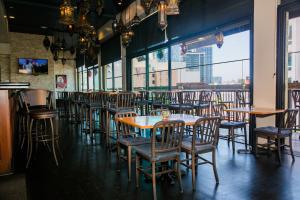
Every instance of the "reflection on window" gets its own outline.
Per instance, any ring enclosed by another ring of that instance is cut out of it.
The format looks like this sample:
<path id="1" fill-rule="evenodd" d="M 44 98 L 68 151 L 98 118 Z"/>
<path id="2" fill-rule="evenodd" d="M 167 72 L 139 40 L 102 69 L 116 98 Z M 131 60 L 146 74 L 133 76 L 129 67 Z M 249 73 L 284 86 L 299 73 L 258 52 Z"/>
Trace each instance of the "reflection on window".
<path id="1" fill-rule="evenodd" d="M 156 51 L 149 53 L 149 88 L 150 90 L 157 89 L 167 89 L 168 87 L 168 49 L 166 48 L 164 49 L 160 49 Z"/>
<path id="2" fill-rule="evenodd" d="M 88 89 L 87 73 L 87 70 L 84 70 L 83 73 L 83 86 L 82 90 L 84 91 Z"/>
<path id="3" fill-rule="evenodd" d="M 122 64 L 121 60 L 114 62 L 114 88 L 116 90 L 122 90 Z"/>
<path id="4" fill-rule="evenodd" d="M 144 55 L 145 56 L 140 56 L 132 59 L 132 84 L 133 90 L 145 90 L 146 88 L 146 56 Z"/>
<path id="5" fill-rule="evenodd" d="M 94 88 L 95 90 L 99 90 L 100 89 L 99 82 L 100 84 L 99 79 L 99 70 L 97 65 L 95 69 L 94 67 L 93 73 L 94 79 Z"/>
<path id="6" fill-rule="evenodd" d="M 105 66 L 106 72 L 106 89 L 109 90 L 113 90 L 113 78 L 112 80 L 113 75 L 112 77 L 113 73 L 112 64 L 109 64 Z"/>
<path id="7" fill-rule="evenodd" d="M 94 89 L 94 85 L 93 78 L 94 77 L 93 74 L 93 69 L 91 69 L 93 68 L 89 69 L 87 74 L 88 76 L 88 88 L 89 90 L 93 90 Z"/>

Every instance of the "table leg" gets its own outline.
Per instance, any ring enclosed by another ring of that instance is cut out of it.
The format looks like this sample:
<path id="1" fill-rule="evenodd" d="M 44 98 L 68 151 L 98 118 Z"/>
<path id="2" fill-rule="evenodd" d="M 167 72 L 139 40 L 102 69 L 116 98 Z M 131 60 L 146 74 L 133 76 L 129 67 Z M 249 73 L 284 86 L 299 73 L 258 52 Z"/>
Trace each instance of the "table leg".
<path id="1" fill-rule="evenodd" d="M 256 115 L 254 115 L 250 114 L 249 131 L 249 148 L 248 150 L 244 149 L 240 149 L 236 152 L 243 154 L 251 154 L 256 152 L 254 152 L 256 145 L 256 138 L 254 130 L 256 127 Z"/>

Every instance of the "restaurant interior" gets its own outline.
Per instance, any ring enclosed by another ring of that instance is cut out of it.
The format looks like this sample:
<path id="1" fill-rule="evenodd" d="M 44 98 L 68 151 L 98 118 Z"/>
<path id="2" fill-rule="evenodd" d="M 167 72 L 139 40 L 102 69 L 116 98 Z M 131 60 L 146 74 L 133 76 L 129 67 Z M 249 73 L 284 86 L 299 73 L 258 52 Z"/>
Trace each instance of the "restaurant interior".
<path id="1" fill-rule="evenodd" d="M 300 199 L 300 0 L 52 0 L 0 0 L 0 200 L 107 199 L 244 199 Z"/>

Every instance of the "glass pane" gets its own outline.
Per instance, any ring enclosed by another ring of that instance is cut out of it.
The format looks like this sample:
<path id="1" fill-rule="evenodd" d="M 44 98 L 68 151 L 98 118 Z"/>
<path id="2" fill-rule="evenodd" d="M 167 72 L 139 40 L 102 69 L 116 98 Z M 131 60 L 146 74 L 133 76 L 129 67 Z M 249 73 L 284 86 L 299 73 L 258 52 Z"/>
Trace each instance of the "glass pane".
<path id="1" fill-rule="evenodd" d="M 157 89 L 164 89 L 162 90 L 168 89 L 168 49 L 166 48 L 167 49 L 162 49 L 149 53 L 149 88 L 150 90 Z"/>
<path id="2" fill-rule="evenodd" d="M 122 90 L 122 64 L 121 60 L 114 62 L 114 78 L 115 84 L 114 82 L 115 90 Z"/>
<path id="3" fill-rule="evenodd" d="M 83 73 L 83 89 L 82 87 L 83 91 L 87 90 L 88 86 L 87 88 L 87 70 L 84 70 Z"/>
<path id="4" fill-rule="evenodd" d="M 297 18 L 293 18 L 289 19 L 288 39 L 288 52 L 287 61 L 288 67 L 287 65 L 288 71 L 288 83 L 299 83 L 300 81 L 300 42 L 298 35 L 299 37 L 300 31 L 300 17 L 295 17 Z"/>
<path id="5" fill-rule="evenodd" d="M 99 83 L 100 85 L 99 78 L 99 70 L 97 65 L 96 69 L 95 67 L 93 71 L 94 81 L 94 89 L 96 90 L 100 90 L 99 85 L 100 87 Z"/>
<path id="6" fill-rule="evenodd" d="M 78 72 L 78 90 L 81 91 L 82 91 L 82 72 Z"/>
<path id="7" fill-rule="evenodd" d="M 88 72 L 88 85 L 89 83 L 88 87 L 89 85 L 89 90 L 93 90 L 94 89 L 93 78 L 93 69 L 89 69 Z"/>
<path id="8" fill-rule="evenodd" d="M 171 56 L 172 64 L 171 62 L 172 72 L 172 87 L 177 88 L 196 89 L 205 87 L 205 85 L 225 85 L 240 84 L 244 86 L 250 84 L 249 69 L 249 31 L 242 32 L 224 37 L 224 45 L 219 49 L 214 42 L 204 44 L 200 37 L 180 44 L 173 45 L 171 48 L 172 55 Z"/>
<path id="9" fill-rule="evenodd" d="M 112 79 L 112 64 L 109 64 L 105 66 L 106 70 L 106 89 L 109 90 L 113 90 Z"/>
<path id="10" fill-rule="evenodd" d="M 140 56 L 132 59 L 132 84 L 133 90 L 145 90 L 146 88 L 146 56 L 144 55 L 145 56 Z"/>

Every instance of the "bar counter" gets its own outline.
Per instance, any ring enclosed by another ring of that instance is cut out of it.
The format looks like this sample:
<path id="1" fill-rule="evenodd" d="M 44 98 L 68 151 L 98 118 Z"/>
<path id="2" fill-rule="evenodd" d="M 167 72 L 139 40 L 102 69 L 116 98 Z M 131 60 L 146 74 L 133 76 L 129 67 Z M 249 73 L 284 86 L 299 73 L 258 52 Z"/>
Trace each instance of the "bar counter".
<path id="1" fill-rule="evenodd" d="M 0 174 L 10 173 L 12 170 L 13 145 L 14 131 L 14 122 L 15 116 L 16 106 L 12 97 L 12 94 L 17 90 L 29 88 L 30 83 L 22 83 L 0 82 Z"/>

